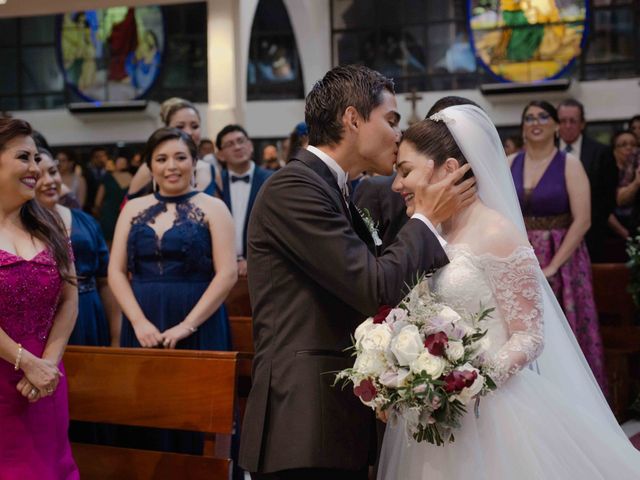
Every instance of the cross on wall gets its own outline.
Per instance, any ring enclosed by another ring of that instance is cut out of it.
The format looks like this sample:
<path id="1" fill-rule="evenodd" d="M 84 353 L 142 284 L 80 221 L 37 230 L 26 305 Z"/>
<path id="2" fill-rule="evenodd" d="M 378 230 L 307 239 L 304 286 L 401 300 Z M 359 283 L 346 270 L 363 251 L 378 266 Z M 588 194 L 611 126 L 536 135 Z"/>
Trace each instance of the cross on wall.
<path id="1" fill-rule="evenodd" d="M 418 101 L 422 100 L 423 97 L 417 94 L 417 90 L 415 88 L 411 88 L 411 93 L 405 96 L 405 100 L 411 102 L 411 108 L 412 110 L 407 122 L 409 126 L 413 125 L 415 123 L 419 122 L 422 118 L 418 115 L 416 107 Z"/>

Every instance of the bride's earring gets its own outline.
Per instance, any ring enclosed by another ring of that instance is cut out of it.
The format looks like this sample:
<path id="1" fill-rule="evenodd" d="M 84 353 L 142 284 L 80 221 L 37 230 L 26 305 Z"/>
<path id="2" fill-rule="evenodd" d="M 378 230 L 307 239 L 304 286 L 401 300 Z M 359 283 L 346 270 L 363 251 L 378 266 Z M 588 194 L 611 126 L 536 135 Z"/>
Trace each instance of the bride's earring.
<path id="1" fill-rule="evenodd" d="M 157 186 L 156 181 L 154 177 L 152 177 L 152 188 L 153 192 L 156 192 L 157 190 Z"/>

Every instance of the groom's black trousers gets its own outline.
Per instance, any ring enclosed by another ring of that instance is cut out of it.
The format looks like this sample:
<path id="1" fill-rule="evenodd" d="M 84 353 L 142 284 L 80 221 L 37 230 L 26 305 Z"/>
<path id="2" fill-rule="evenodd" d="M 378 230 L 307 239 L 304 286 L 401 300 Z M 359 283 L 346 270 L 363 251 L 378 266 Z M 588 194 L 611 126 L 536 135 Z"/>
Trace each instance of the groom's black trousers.
<path id="1" fill-rule="evenodd" d="M 270 473 L 251 473 L 252 480 L 368 480 L 368 469 L 364 469 L 360 471 L 356 471 L 329 469 L 293 469 Z"/>

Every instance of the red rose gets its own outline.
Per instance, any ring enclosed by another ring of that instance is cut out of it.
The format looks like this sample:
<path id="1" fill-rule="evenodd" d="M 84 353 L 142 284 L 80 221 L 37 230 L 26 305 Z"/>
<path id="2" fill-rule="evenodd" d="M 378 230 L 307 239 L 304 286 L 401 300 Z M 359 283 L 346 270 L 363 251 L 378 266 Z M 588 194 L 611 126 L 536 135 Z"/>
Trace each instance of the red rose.
<path id="1" fill-rule="evenodd" d="M 390 312 L 393 308 L 387 305 L 383 305 L 381 306 L 380 306 L 377 313 L 373 318 L 373 323 L 375 324 L 379 324 L 383 323 Z"/>
<path id="2" fill-rule="evenodd" d="M 444 388 L 447 393 L 457 392 L 461 391 L 464 387 L 470 387 L 475 381 L 478 375 L 476 371 L 467 371 L 469 370 L 462 371 L 454 370 L 447 375 L 444 379 L 445 384 Z"/>
<path id="3" fill-rule="evenodd" d="M 377 391 L 372 381 L 368 379 L 365 379 L 360 382 L 360 384 L 354 388 L 354 394 L 362 399 L 362 401 L 367 402 L 371 401 L 376 395 Z"/>
<path id="4" fill-rule="evenodd" d="M 448 336 L 443 332 L 440 332 L 427 336 L 424 342 L 424 346 L 428 349 L 429 353 L 435 356 L 444 356 L 445 350 L 448 344 Z"/>

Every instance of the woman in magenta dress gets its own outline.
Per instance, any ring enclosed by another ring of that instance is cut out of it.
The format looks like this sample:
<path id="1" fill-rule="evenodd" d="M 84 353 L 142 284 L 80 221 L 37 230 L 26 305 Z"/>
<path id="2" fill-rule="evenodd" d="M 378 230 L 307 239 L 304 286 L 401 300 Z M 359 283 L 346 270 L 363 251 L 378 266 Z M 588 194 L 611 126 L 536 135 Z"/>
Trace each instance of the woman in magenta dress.
<path id="1" fill-rule="evenodd" d="M 590 199 L 588 178 L 579 159 L 558 150 L 555 145 L 555 137 L 558 126 L 558 116 L 555 108 L 545 101 L 533 101 L 525 107 L 522 117 L 522 127 L 525 149 L 511 157 L 511 171 L 525 221 L 529 240 L 535 251 L 541 266 L 560 304 L 590 366 L 604 393 L 608 393 L 602 344 L 593 293 L 590 258 L 583 238 L 590 225 Z"/>
<path id="2" fill-rule="evenodd" d="M 15 119 L 0 119 L 0 306 L 0 449 L 0 480 L 76 480 L 79 475 L 71 453 L 67 432 L 69 422 L 67 389 L 61 359 L 77 314 L 77 292 L 74 282 L 75 273 L 65 228 L 60 219 L 38 206 L 34 199 L 36 181 L 39 175 L 37 149 L 31 137 L 32 130 L 28 123 Z"/>

